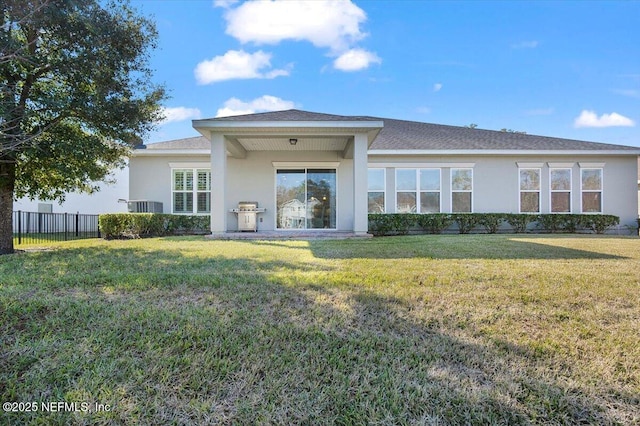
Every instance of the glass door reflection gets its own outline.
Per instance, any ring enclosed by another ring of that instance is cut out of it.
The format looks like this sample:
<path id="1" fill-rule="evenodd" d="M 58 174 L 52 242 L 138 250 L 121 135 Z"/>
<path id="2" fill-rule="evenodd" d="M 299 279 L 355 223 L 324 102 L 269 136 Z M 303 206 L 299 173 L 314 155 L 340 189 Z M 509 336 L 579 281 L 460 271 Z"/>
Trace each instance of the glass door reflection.
<path id="1" fill-rule="evenodd" d="M 277 170 L 276 194 L 277 216 L 277 229 L 336 229 L 336 169 L 296 169 L 294 170 Z"/>

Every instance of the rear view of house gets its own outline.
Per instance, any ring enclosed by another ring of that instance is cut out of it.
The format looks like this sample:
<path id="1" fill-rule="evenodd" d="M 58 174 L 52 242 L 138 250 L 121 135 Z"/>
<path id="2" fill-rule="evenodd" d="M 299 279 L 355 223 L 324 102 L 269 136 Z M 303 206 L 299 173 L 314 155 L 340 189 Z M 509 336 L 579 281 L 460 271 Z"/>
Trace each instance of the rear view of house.
<path id="1" fill-rule="evenodd" d="M 211 214 L 211 232 L 221 234 L 238 230 L 236 215 L 231 211 L 242 201 L 255 200 L 265 211 L 258 216 L 258 230 L 287 232 L 293 229 L 342 231 L 363 234 L 367 232 L 367 213 L 499 212 L 504 213 L 600 213 L 620 216 L 622 225 L 635 226 L 638 213 L 638 189 L 637 185 L 639 148 L 633 147 L 364 116 L 343 116 L 293 110 L 192 121 L 193 126 L 203 136 L 151 144 L 136 149 L 130 161 L 130 199 L 162 202 L 164 213 L 185 214 Z"/>

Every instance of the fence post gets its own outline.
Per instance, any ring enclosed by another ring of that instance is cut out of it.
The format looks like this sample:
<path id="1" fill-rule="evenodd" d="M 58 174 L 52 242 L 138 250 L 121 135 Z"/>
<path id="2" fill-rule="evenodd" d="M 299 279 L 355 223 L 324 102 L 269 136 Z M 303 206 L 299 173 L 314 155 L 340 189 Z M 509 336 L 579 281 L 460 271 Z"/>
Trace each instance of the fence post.
<path id="1" fill-rule="evenodd" d="M 79 212 L 75 214 L 75 237 L 78 237 L 79 235 Z"/>
<path id="2" fill-rule="evenodd" d="M 68 225 L 67 221 L 68 221 L 67 213 L 65 211 L 64 216 L 64 241 L 67 241 L 68 233 Z"/>
<path id="3" fill-rule="evenodd" d="M 22 244 L 21 243 L 22 235 L 21 216 L 21 211 L 19 211 L 17 212 L 18 216 L 18 245 Z"/>

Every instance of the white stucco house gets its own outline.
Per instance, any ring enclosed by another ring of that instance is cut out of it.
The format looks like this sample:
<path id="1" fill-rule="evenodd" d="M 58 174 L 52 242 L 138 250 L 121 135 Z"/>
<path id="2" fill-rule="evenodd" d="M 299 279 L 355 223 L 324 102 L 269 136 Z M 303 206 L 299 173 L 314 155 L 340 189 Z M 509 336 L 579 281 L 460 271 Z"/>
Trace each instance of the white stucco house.
<path id="1" fill-rule="evenodd" d="M 70 192 L 65 194 L 65 201 L 61 203 L 54 200 L 46 200 L 36 199 L 32 200 L 27 197 L 20 198 L 14 201 L 13 211 L 52 213 L 70 213 L 91 214 L 114 213 L 123 213 L 127 212 L 127 204 L 121 201 L 129 199 L 129 171 L 128 166 L 122 169 L 116 169 L 111 172 L 111 177 L 112 183 L 106 183 L 102 182 L 98 183 L 99 190 L 91 194 L 76 192 Z"/>
<path id="2" fill-rule="evenodd" d="M 343 116 L 295 110 L 193 120 L 193 127 L 203 136 L 150 144 L 136 149 L 130 160 L 129 199 L 161 202 L 165 213 L 211 215 L 211 230 L 216 235 L 238 230 L 236 215 L 230 211 L 242 201 L 256 201 L 265 211 L 259 215 L 258 231 L 327 230 L 364 234 L 368 231 L 368 212 L 402 213 L 407 212 L 598 213 L 618 215 L 622 225 L 635 226 L 638 215 L 638 158 L 640 148 L 522 134 L 364 116 Z"/>

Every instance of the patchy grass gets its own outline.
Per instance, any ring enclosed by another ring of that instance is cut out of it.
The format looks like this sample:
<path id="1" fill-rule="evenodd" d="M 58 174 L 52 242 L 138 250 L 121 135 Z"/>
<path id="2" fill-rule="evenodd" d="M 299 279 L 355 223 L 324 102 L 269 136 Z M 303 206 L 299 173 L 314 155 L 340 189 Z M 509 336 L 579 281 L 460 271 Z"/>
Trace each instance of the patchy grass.
<path id="1" fill-rule="evenodd" d="M 640 240 L 636 238 L 573 236 L 450 235 L 382 238 L 365 241 L 206 241 L 199 237 L 167 238 L 128 241 L 86 240 L 55 244 L 50 251 L 33 251 L 0 257 L 0 402 L 65 402 L 90 403 L 88 411 L 52 413 L 0 413 L 2 424 L 187 424 L 192 423 L 427 424 L 640 424 Z M 108 404 L 111 410 L 95 412 L 93 403 Z"/>

